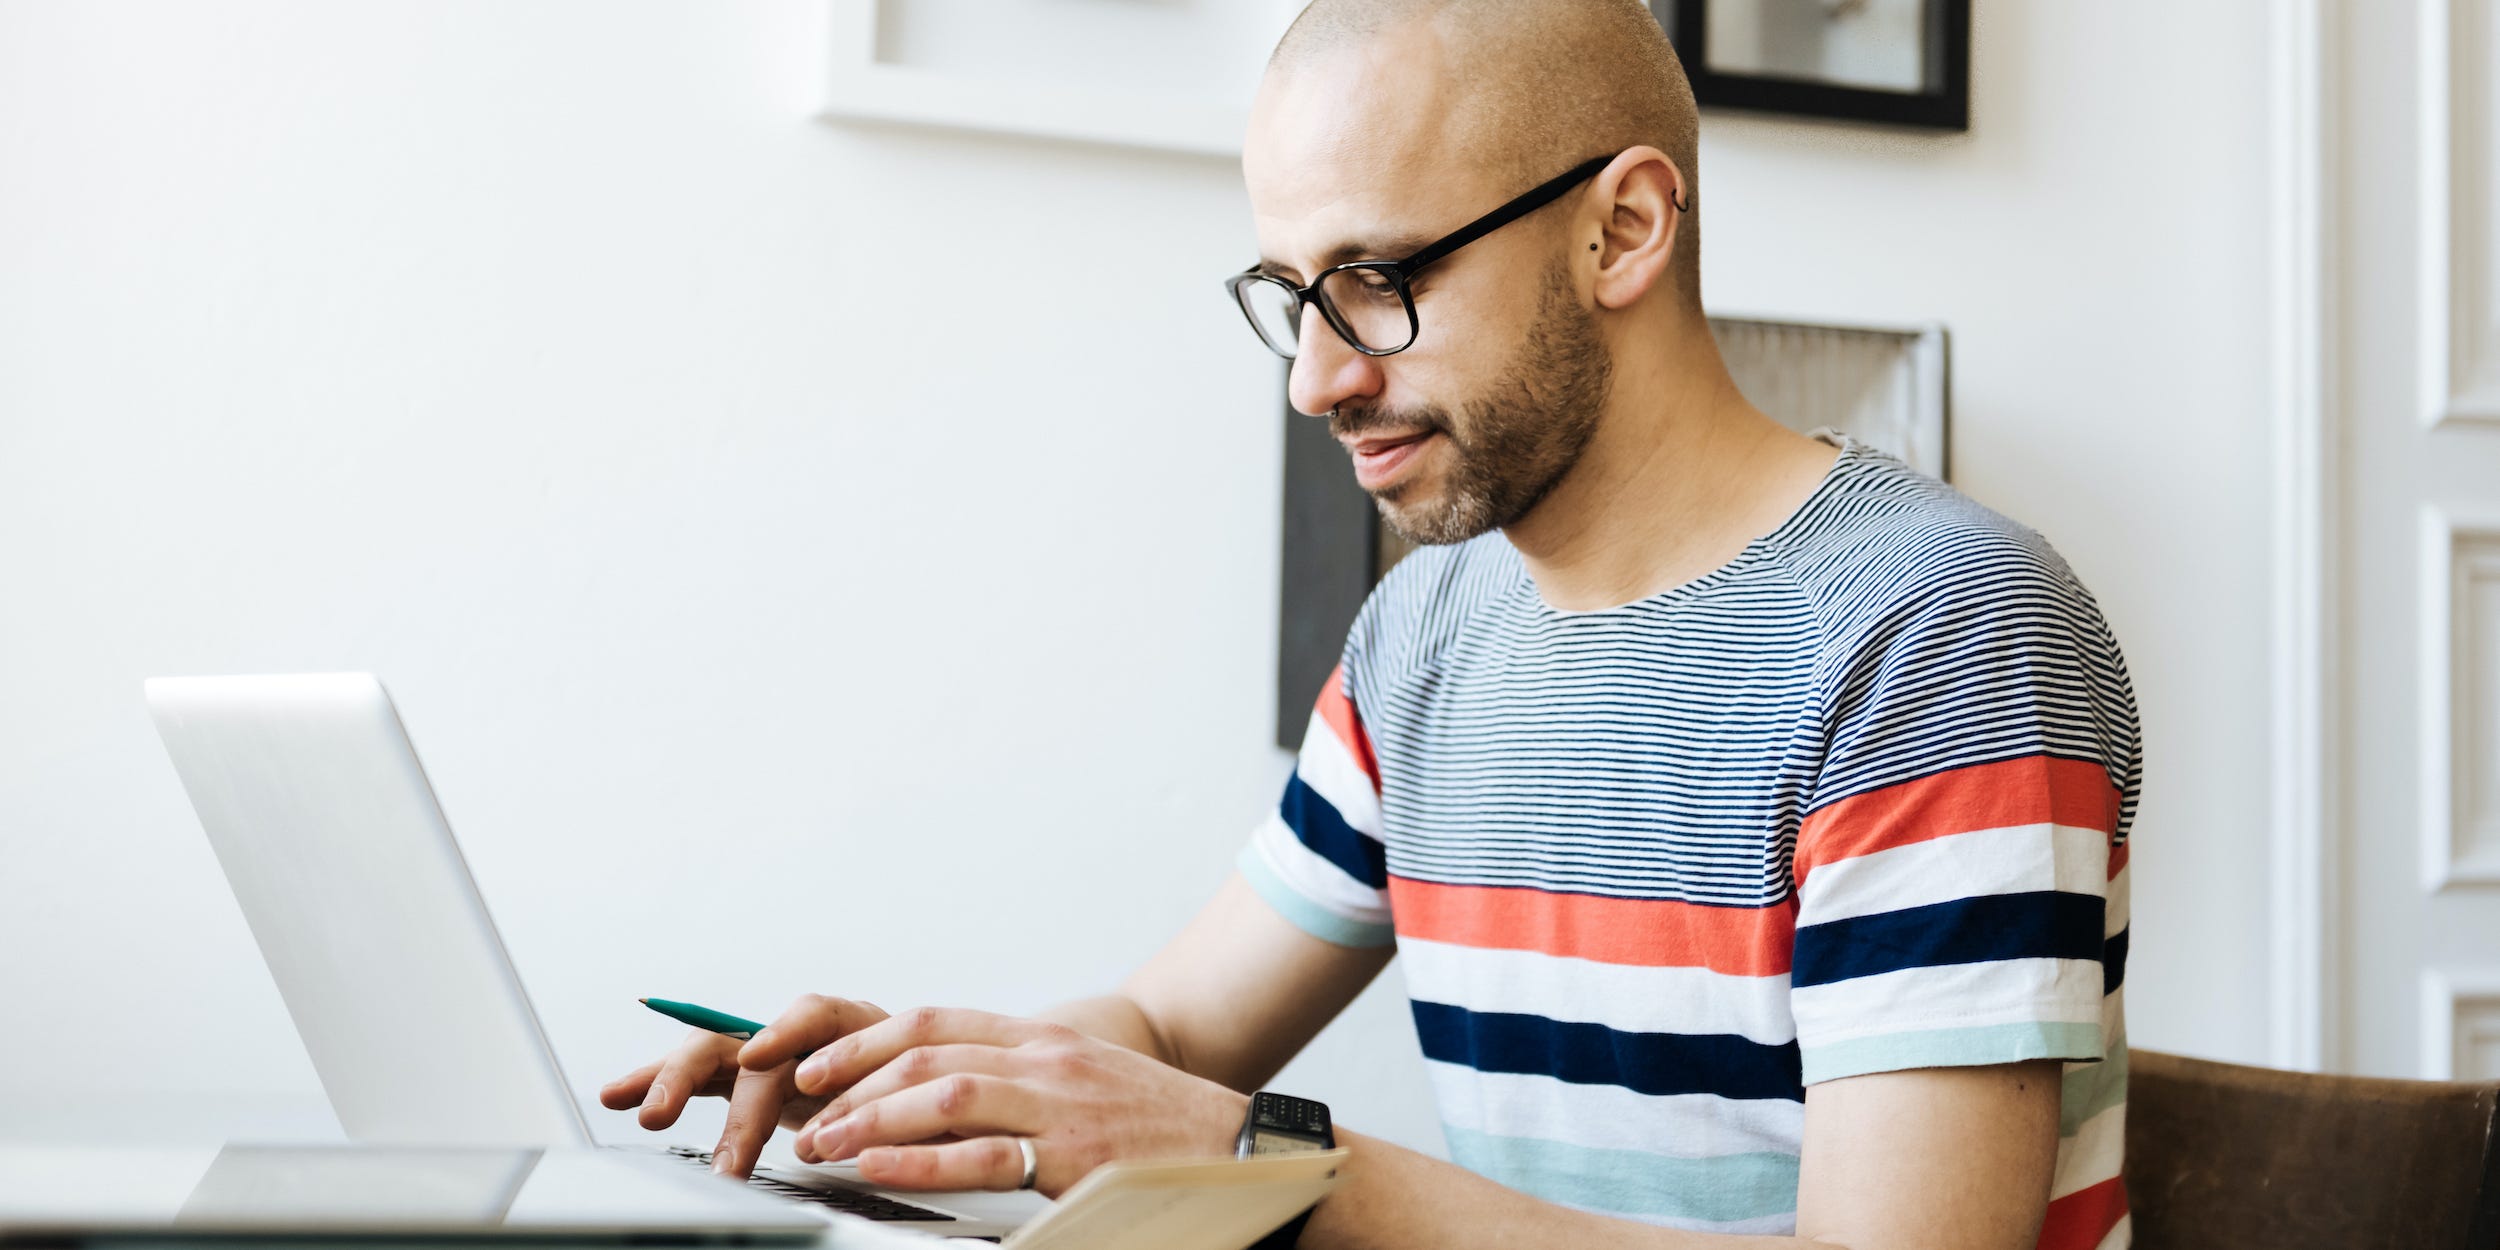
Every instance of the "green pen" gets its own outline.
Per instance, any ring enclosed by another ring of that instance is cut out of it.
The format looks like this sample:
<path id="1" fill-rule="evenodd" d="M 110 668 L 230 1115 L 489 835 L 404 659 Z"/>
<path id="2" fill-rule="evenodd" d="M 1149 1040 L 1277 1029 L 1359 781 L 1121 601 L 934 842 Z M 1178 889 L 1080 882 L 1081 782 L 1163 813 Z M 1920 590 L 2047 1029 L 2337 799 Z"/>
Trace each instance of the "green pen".
<path id="1" fill-rule="evenodd" d="M 750 1040 L 767 1026 L 759 1022 L 721 1012 L 691 1003 L 646 997 L 636 1000 L 657 1012 L 684 1023 L 737 1040 Z M 817 1048 L 812 1047 L 793 1056 L 792 1062 L 801 1061 L 814 1054 Z"/>
<path id="2" fill-rule="evenodd" d="M 653 1010 L 683 1023 L 737 1040 L 750 1040 L 767 1026 L 761 1023 L 689 1003 L 646 997 L 637 1000 Z"/>

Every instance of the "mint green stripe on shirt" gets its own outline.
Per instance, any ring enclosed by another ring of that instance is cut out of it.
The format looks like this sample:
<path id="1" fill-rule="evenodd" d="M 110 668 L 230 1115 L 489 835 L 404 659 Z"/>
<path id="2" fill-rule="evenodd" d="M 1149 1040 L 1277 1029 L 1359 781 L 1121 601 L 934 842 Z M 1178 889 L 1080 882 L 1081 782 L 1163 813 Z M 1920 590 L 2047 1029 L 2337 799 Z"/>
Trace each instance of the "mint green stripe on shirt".
<path id="1" fill-rule="evenodd" d="M 1628 1149 L 1587 1147 L 1534 1138 L 1501 1136 L 1444 1125 L 1454 1163 L 1535 1197 L 1601 1212 L 1692 1221 L 1729 1222 L 1793 1214 L 1797 1199 L 1798 1157 L 1786 1153 L 1760 1152 L 1685 1159 Z"/>
<path id="2" fill-rule="evenodd" d="M 2087 1061 L 2102 1059 L 2100 1026 L 2095 1023 L 2029 1021 L 1979 1027 L 1901 1032 L 1821 1045 L 1801 1045 L 1802 1083 L 1807 1085 L 1859 1074 L 1931 1067 L 1977 1066 L 2040 1059 Z"/>
<path id="3" fill-rule="evenodd" d="M 2065 1073 L 2062 1079 L 2060 1136 L 2073 1137 L 2083 1124 L 2094 1116 L 2125 1101 L 2128 1078 L 2128 1051 L 2123 1035 L 2110 1044 L 2102 1062 L 2078 1067 Z"/>
<path id="4" fill-rule="evenodd" d="M 1253 842 L 1245 846 L 1237 858 L 1237 865 L 1251 886 L 1273 909 L 1295 926 L 1320 939 L 1341 946 L 1361 948 L 1389 945 L 1394 937 L 1392 926 L 1351 920 L 1332 913 L 1307 899 L 1278 876 Z"/>

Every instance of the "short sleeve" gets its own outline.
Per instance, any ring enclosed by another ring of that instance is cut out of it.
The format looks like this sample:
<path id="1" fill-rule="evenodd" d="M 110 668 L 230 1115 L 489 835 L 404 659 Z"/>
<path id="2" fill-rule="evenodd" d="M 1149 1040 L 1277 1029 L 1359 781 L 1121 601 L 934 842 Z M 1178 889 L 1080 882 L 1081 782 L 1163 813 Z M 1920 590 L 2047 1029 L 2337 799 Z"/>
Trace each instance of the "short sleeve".
<path id="1" fill-rule="evenodd" d="M 1867 627 L 1830 675 L 1824 761 L 1799 828 L 1794 864 L 1798 906 L 1790 993 L 1805 1084 L 1877 1071 L 2044 1060 L 2095 1061 L 2120 1044 L 2117 999 L 2126 948 L 2125 833 L 2140 765 L 2136 714 L 2122 658 L 2094 603 L 2054 554 L 2007 539 L 2003 549 L 1909 594 Z"/>
<path id="2" fill-rule="evenodd" d="M 1346 947 L 1378 947 L 1392 940 L 1377 763 L 1359 714 L 1346 668 L 1341 664 L 1324 683 L 1292 775 L 1276 810 L 1258 827 L 1238 858 L 1238 866 L 1255 891 L 1284 918 L 1317 938 Z"/>

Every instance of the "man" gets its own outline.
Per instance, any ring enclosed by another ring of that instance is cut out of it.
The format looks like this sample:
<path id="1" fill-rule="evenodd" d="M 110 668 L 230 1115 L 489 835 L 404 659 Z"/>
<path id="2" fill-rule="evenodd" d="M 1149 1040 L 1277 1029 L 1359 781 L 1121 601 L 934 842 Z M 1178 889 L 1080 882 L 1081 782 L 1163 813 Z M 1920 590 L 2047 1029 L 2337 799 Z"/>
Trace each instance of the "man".
<path id="1" fill-rule="evenodd" d="M 1317 0 L 1279 45 L 1256 100 L 1244 161 L 1264 261 L 1232 285 L 1263 341 L 1291 358 L 1295 407 L 1327 418 L 1389 522 L 1425 546 L 1390 573 L 1358 618 L 1281 805 L 1206 910 L 1116 993 L 1031 1019 L 804 999 L 743 1048 L 707 1035 L 607 1088 L 603 1100 L 664 1128 L 698 1092 L 732 1099 L 720 1166 L 743 1173 L 779 1120 L 803 1159 L 855 1159 L 867 1180 L 903 1188 L 1014 1187 L 1031 1159 L 1052 1194 L 1109 1158 L 1228 1154 L 1246 1099 L 1400 952 L 1455 1164 L 1347 1132 L 1344 1179 L 1303 1228 L 1303 1246 L 1846 1245 L 1858 1250 L 2124 1246 L 2128 1237 L 2119 1175 L 2124 1089 L 2125 838 L 2139 774 L 2134 705 L 2121 658 L 2091 599 L 2041 538 L 1865 447 L 1790 434 L 1737 394 L 1704 322 L 1698 283 L 1694 103 L 1658 24 L 1637 0 Z"/>

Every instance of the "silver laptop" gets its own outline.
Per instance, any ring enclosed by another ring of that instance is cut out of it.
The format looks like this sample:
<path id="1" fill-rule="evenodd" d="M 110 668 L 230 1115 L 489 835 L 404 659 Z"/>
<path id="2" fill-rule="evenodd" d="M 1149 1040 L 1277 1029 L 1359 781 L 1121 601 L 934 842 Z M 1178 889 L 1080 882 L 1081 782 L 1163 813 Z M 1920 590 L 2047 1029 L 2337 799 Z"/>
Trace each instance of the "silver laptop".
<path id="1" fill-rule="evenodd" d="M 210 1148 L 0 1145 L 0 1247 L 60 1247 L 76 1245 L 288 1244 L 385 1238 L 402 1246 L 420 1242 L 546 1245 L 561 1240 L 650 1245 L 822 1245 L 829 1230 L 824 1217 L 636 1152 L 593 1149 L 232 1144 Z"/>
<path id="2" fill-rule="evenodd" d="M 150 712 L 343 1128 L 355 1142 L 502 1147 L 596 1145 L 385 689 L 372 674 L 313 675 L 157 678 L 145 683 Z M 757 1168 L 751 1185 L 789 1200 L 945 1236 L 999 1238 L 1041 1208 L 1033 1194 L 905 1194 L 866 1186 L 844 1168 Z M 688 1168 L 709 1167 L 708 1152 L 670 1147 Z"/>

